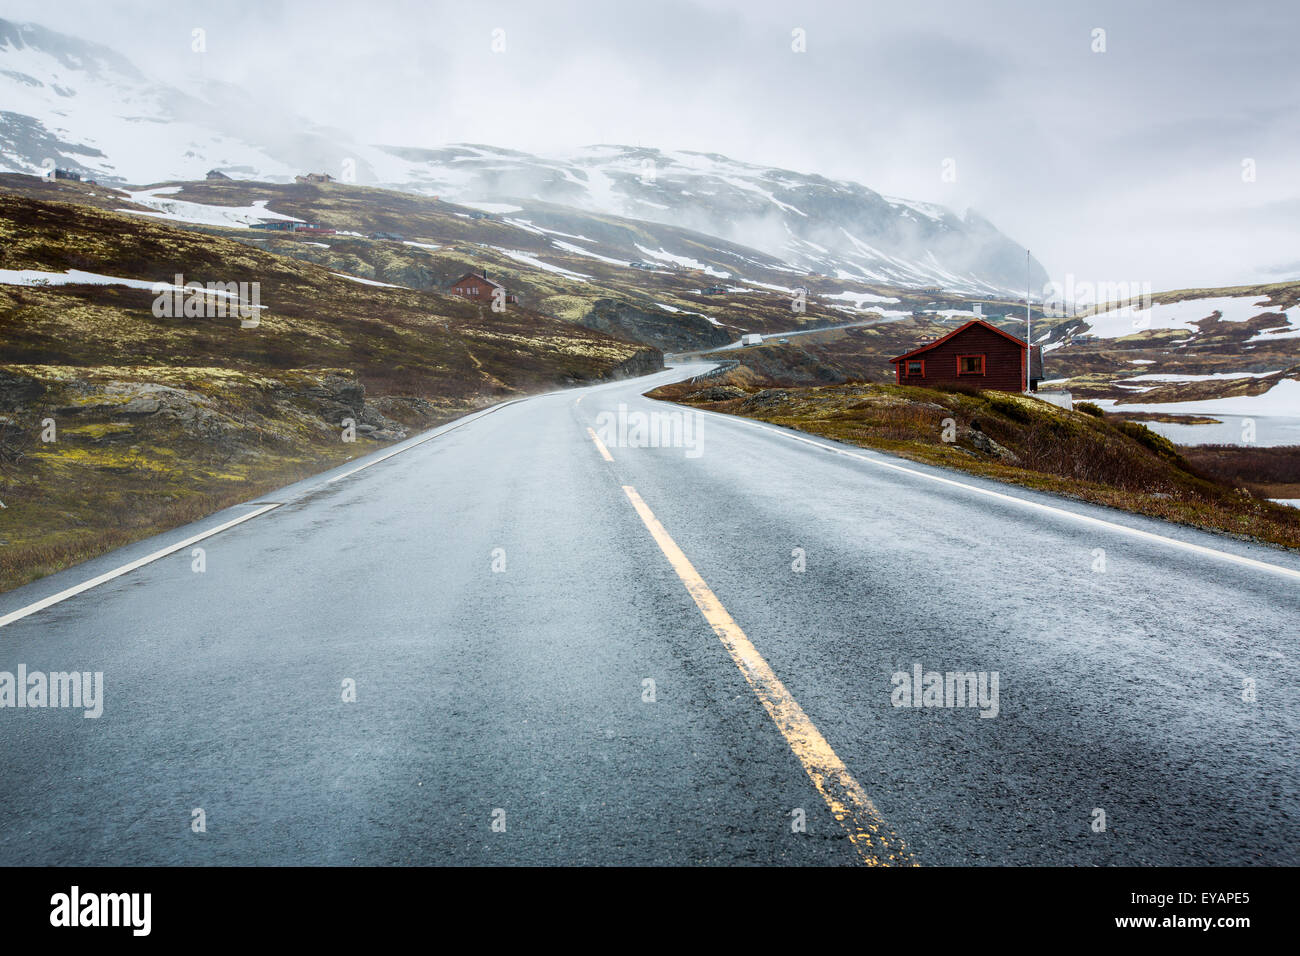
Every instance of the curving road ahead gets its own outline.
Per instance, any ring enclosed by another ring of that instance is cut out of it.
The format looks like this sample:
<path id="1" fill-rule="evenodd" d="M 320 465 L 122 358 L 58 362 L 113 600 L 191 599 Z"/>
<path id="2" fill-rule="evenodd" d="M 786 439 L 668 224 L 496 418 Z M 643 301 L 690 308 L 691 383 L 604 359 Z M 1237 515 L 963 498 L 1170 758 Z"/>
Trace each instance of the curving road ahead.
<path id="1" fill-rule="evenodd" d="M 1298 811 L 1300 557 L 918 465 L 715 414 L 679 419 L 683 447 L 637 447 L 635 413 L 677 412 L 640 394 L 701 367 L 509 403 L 349 466 L 1 596 L 0 672 L 102 671 L 103 716 L 90 720 L 74 709 L 0 708 L 0 864 L 500 864 L 1219 864 L 1300 862 Z M 920 671 L 986 674 L 984 706 L 903 706 Z M 275 503 L 249 519 L 35 611 L 38 602 Z M 633 429 L 618 434 L 621 403 Z"/>

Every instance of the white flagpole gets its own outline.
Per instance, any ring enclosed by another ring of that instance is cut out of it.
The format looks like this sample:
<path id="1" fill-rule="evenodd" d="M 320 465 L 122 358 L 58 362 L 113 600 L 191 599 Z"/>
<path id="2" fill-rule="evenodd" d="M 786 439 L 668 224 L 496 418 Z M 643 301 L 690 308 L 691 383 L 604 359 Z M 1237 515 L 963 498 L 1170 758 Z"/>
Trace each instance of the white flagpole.
<path id="1" fill-rule="evenodd" d="M 1026 253 L 1026 343 L 1025 374 L 1025 393 L 1031 393 L 1032 357 L 1031 324 L 1030 294 L 1031 278 L 1030 252 L 1027 248 Z"/>

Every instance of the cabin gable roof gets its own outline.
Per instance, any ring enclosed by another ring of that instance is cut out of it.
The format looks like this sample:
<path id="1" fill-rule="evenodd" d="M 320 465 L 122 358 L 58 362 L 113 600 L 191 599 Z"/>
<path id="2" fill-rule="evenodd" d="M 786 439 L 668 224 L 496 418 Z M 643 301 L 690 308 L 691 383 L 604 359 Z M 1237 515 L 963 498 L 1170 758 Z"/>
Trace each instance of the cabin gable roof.
<path id="1" fill-rule="evenodd" d="M 938 339 L 890 360 L 895 363 L 916 357 L 937 347 L 962 334 L 972 328 L 978 326 L 995 333 L 1021 348 L 1026 348 L 1026 342 L 1004 331 L 983 320 L 976 319 L 968 322 L 957 329 Z"/>

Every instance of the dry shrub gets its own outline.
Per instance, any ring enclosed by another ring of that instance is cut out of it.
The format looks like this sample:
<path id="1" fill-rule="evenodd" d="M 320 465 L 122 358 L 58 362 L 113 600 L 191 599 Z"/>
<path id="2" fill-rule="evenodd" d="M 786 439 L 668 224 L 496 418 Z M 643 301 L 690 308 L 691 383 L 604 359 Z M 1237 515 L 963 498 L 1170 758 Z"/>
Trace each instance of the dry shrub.
<path id="1" fill-rule="evenodd" d="M 1238 485 L 1244 483 L 1277 484 L 1300 484 L 1300 446 L 1258 447 L 1250 446 L 1209 445 L 1183 448 L 1182 454 L 1196 470 L 1206 477 Z"/>

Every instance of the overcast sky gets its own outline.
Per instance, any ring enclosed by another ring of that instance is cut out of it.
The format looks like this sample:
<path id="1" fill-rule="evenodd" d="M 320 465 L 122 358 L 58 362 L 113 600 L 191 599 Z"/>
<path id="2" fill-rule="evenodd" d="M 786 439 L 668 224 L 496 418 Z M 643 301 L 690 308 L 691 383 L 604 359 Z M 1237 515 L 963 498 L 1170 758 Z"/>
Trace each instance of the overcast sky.
<path id="1" fill-rule="evenodd" d="M 746 0 L 645 0 L 420 3 L 391 0 L 193 0 L 6 1 L 3 13 L 112 46 L 166 82 L 199 73 L 249 86 L 312 119 L 347 130 L 363 141 L 422 146 L 475 141 L 547 154 L 599 142 L 718 152 L 742 160 L 854 180 L 887 194 L 974 208 L 1035 254 L 1055 280 L 1151 282 L 1156 290 L 1300 278 L 1300 10 L 1294 0 L 1059 2 L 1048 0 L 857 2 Z M 194 27 L 207 30 L 207 55 L 189 52 Z M 806 53 L 791 49 L 795 29 L 805 31 Z M 493 30 L 504 30 L 504 52 L 492 52 Z M 955 182 L 943 180 L 944 159 L 954 160 Z M 1254 161 L 1254 182 L 1242 175 L 1246 160 Z"/>

